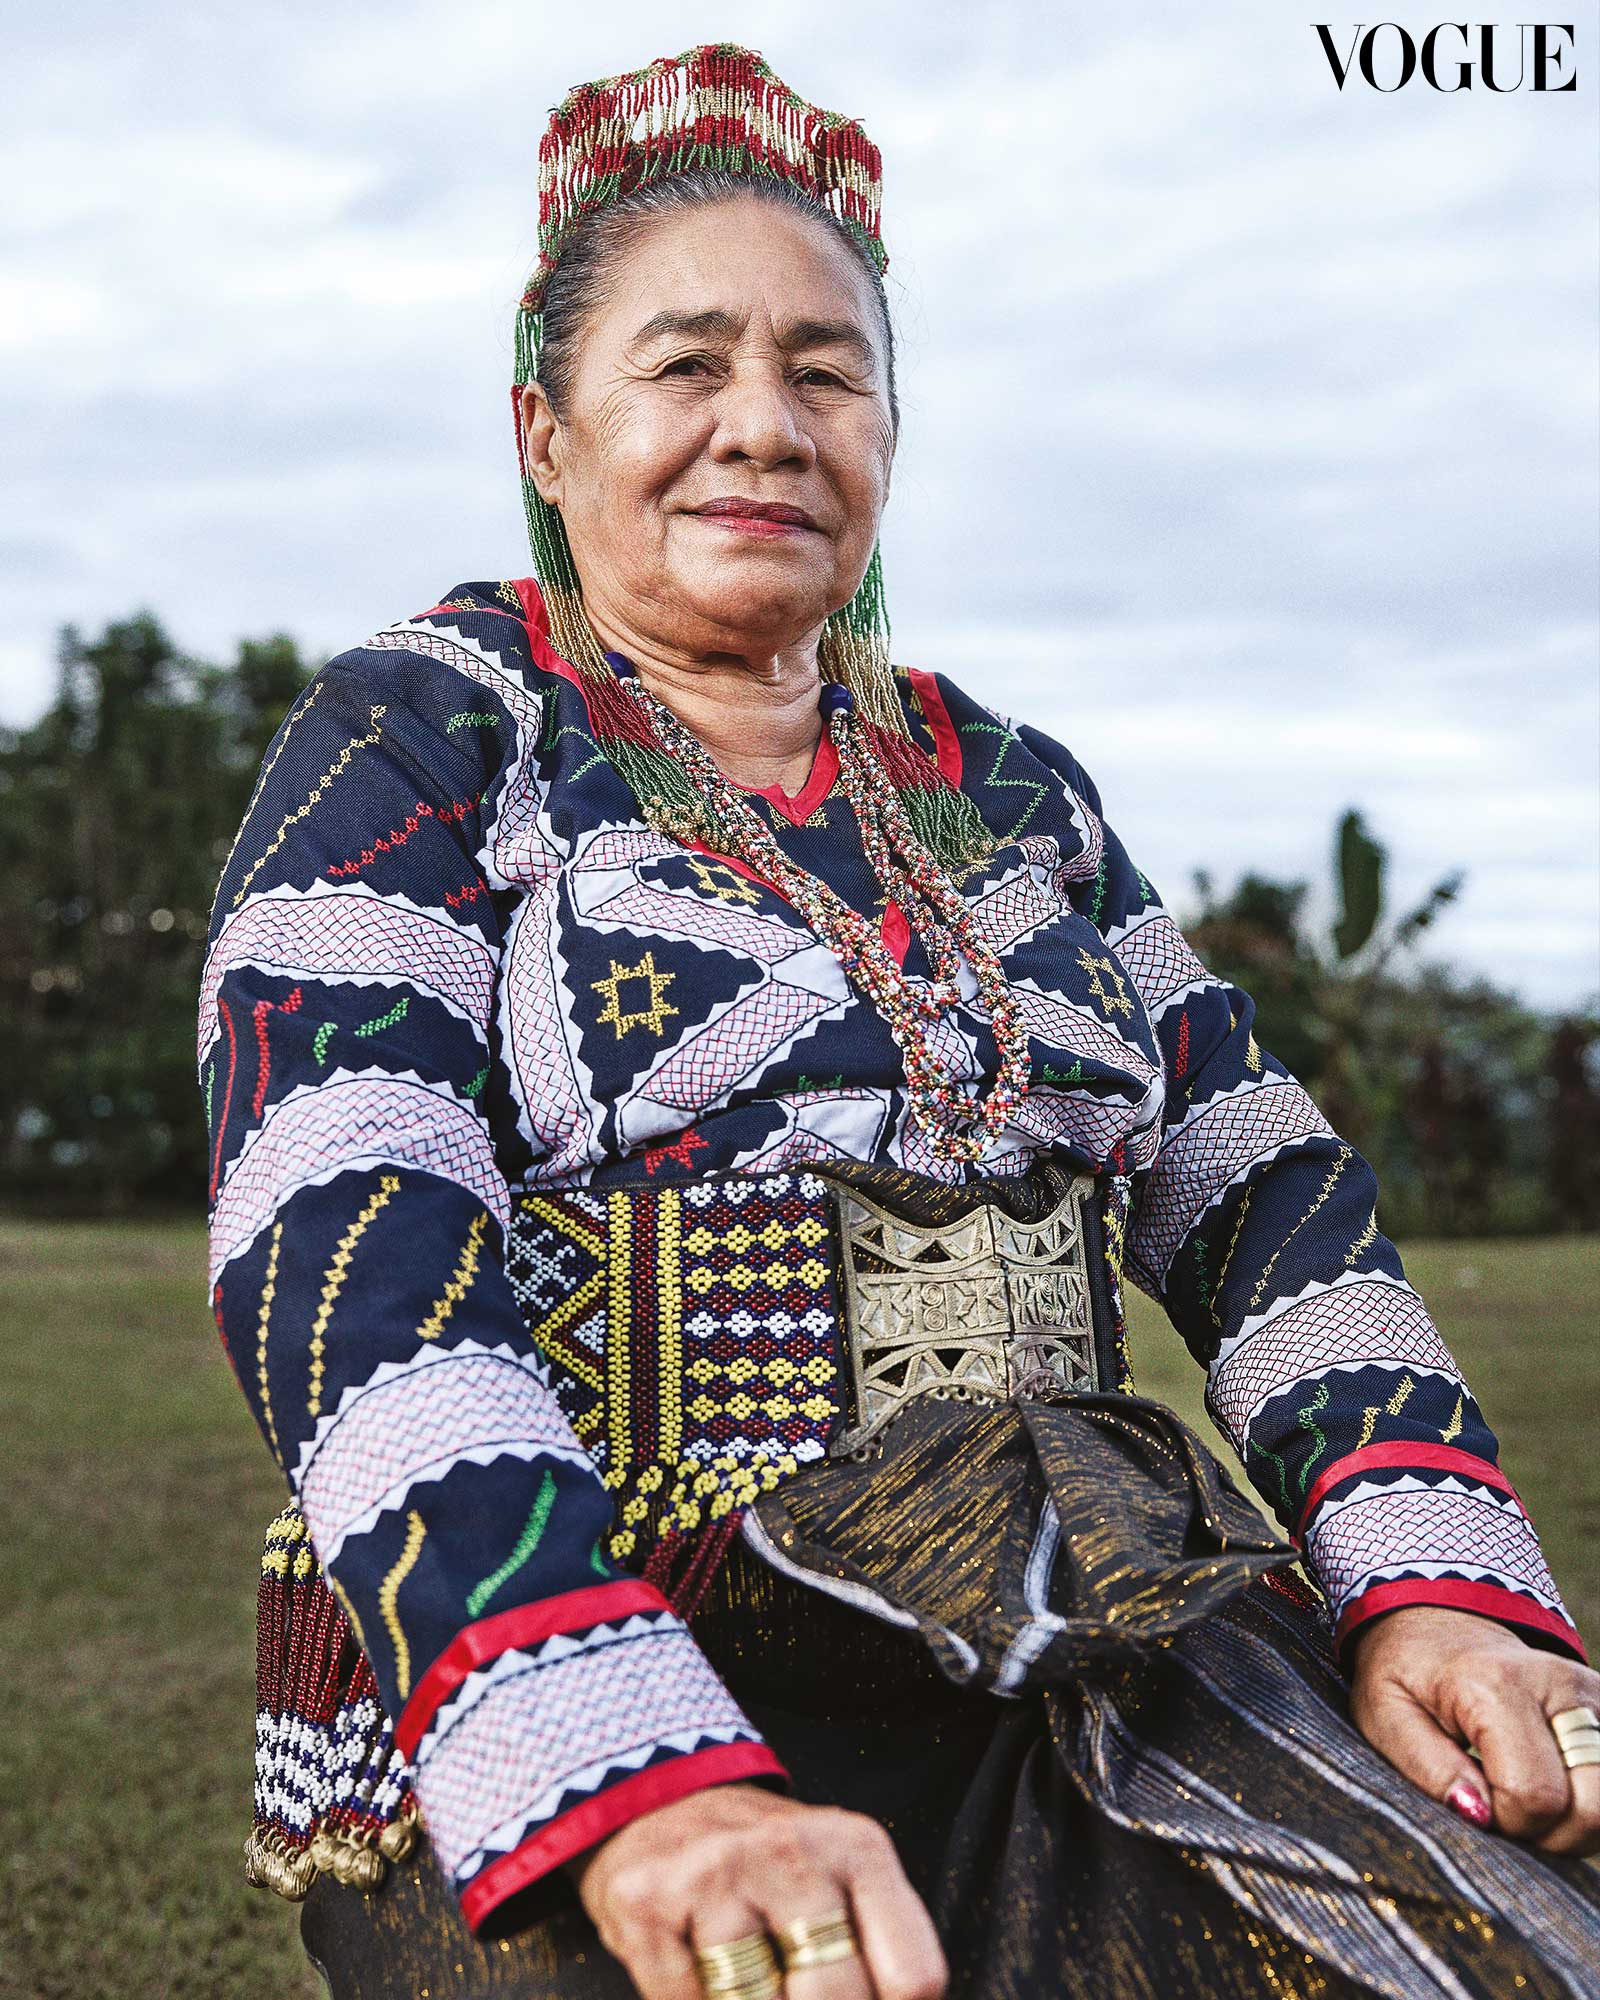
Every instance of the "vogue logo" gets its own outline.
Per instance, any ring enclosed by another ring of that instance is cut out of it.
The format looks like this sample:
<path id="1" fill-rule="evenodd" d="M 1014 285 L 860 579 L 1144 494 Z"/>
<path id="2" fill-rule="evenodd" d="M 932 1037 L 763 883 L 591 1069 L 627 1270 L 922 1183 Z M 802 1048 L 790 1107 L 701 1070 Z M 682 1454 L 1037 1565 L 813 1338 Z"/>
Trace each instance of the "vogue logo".
<path id="1" fill-rule="evenodd" d="M 1328 23 L 1312 23 L 1341 92 L 1354 67 L 1369 86 L 1386 94 L 1401 89 L 1418 73 L 1431 88 L 1449 94 L 1473 88 L 1475 74 L 1486 90 L 1505 93 L 1527 86 L 1534 91 L 1571 91 L 1576 89 L 1575 58 L 1564 81 L 1552 81 L 1572 52 L 1574 26 L 1570 23 L 1516 23 L 1516 78 L 1509 80 L 1512 57 L 1510 33 L 1495 24 L 1439 23 L 1417 41 L 1402 25 L 1387 21 L 1370 26 L 1357 22 L 1348 48 L 1341 59 Z"/>

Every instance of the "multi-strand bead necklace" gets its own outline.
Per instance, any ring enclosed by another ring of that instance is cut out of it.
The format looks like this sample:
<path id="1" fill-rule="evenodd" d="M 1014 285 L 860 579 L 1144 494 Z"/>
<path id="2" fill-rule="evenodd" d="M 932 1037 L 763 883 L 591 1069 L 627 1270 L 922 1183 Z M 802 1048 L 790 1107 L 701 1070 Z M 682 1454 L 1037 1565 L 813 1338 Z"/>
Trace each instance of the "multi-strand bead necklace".
<path id="1" fill-rule="evenodd" d="M 643 683 L 631 660 L 610 650 L 604 656 L 664 749 L 688 770 L 710 800 L 742 859 L 787 898 L 885 1020 L 904 1062 L 910 1108 L 937 1157 L 967 1162 L 982 1160 L 1028 1089 L 1028 1039 L 1017 1002 L 995 951 L 981 935 L 969 907 L 948 874 L 916 839 L 895 787 L 857 717 L 851 691 L 839 682 L 823 682 L 818 706 L 838 756 L 840 778 L 859 825 L 865 852 L 885 896 L 897 903 L 925 949 L 934 978 L 914 984 L 884 945 L 879 928 L 849 905 L 827 883 L 789 859 L 764 821 L 696 737 Z M 923 1022 L 937 1020 L 959 1001 L 959 959 L 963 954 L 971 966 L 1000 1051 L 997 1080 L 981 1104 L 975 1104 L 930 1047 Z"/>

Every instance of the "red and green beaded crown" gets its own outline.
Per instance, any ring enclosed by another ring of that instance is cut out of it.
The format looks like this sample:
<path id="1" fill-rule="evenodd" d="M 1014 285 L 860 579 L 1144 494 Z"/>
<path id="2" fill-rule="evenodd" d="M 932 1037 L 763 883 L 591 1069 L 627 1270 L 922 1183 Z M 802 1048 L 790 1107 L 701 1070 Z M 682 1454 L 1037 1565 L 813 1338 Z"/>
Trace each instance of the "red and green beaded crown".
<path id="1" fill-rule="evenodd" d="M 585 214 L 613 203 L 647 180 L 708 168 L 787 179 L 834 212 L 863 243 L 881 271 L 889 261 L 879 235 L 882 157 L 857 120 L 811 105 L 784 84 L 756 52 L 732 43 L 710 43 L 635 71 L 575 86 L 554 111 L 539 150 L 539 263 L 520 303 L 529 314 L 541 311 L 545 288 L 566 243 Z"/>
<path id="2" fill-rule="evenodd" d="M 527 470 L 520 393 L 537 375 L 546 288 L 563 250 L 584 218 L 656 178 L 714 168 L 746 176 L 781 178 L 795 184 L 846 226 L 883 270 L 889 260 L 880 239 L 881 156 L 857 120 L 808 104 L 777 77 L 757 52 L 732 43 L 709 43 L 618 76 L 576 85 L 554 109 L 539 151 L 539 261 L 518 306 L 512 400 L 530 543 L 555 646 L 585 674 L 602 700 L 612 677 L 582 611 L 581 585 L 559 510 L 540 498 Z M 862 714 L 892 734 L 908 734 L 888 657 L 889 630 L 880 552 L 876 544 L 856 594 L 826 621 L 818 652 L 822 673 L 851 687 Z"/>

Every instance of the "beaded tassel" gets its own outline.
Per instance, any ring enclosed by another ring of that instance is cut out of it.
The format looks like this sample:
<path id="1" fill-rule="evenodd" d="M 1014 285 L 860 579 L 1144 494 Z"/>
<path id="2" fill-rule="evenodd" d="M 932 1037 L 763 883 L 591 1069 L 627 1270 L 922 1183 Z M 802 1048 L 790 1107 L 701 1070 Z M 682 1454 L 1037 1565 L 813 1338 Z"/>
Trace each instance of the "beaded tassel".
<path id="1" fill-rule="evenodd" d="M 1112 1172 L 1108 1175 L 1103 1216 L 1103 1249 L 1111 1308 L 1113 1350 L 1116 1358 L 1116 1380 L 1114 1386 L 1120 1394 L 1136 1393 L 1127 1325 L 1124 1289 L 1127 1226 L 1132 1204 L 1132 1175 L 1124 1170 L 1124 1145 L 1120 1141 L 1112 1156 Z"/>
<path id="2" fill-rule="evenodd" d="M 999 960 L 954 884 L 920 844 L 866 726 L 856 726 L 852 692 L 838 683 L 824 682 L 820 699 L 824 722 L 839 753 L 840 777 L 860 826 L 865 850 L 886 896 L 896 900 L 923 943 L 935 976 L 925 985 L 913 983 L 884 946 L 878 928 L 842 900 L 829 884 L 790 861 L 765 823 L 697 739 L 644 685 L 627 657 L 612 651 L 604 655 L 634 704 L 716 813 L 730 851 L 748 863 L 791 902 L 886 1021 L 903 1058 L 910 1107 L 936 1155 L 949 1161 L 983 1160 L 1030 1086 L 1027 1031 Z M 965 955 L 987 1007 L 1000 1056 L 999 1074 L 985 1101 L 975 1107 L 930 1046 L 923 1021 L 936 1021 L 959 1002 L 959 955 Z M 658 798 L 640 801 L 650 822 L 674 837 L 684 838 L 684 822 Z"/>
<path id="3" fill-rule="evenodd" d="M 746 1508 L 737 1507 L 696 1529 L 664 1533 L 655 1545 L 641 1572 L 642 1580 L 657 1587 L 685 1623 L 693 1617 L 742 1522 Z"/>
<path id="4" fill-rule="evenodd" d="M 246 1880 L 292 1900 L 303 1899 L 320 1869 L 362 1888 L 374 1888 L 383 1877 L 386 1860 L 403 1860 L 415 1843 L 418 1821 L 408 1768 L 396 1749 L 371 1666 L 321 1571 L 298 1506 L 291 1502 L 269 1524 L 263 1552 L 257 1611 L 257 1720 L 254 1824 L 245 1845 Z"/>

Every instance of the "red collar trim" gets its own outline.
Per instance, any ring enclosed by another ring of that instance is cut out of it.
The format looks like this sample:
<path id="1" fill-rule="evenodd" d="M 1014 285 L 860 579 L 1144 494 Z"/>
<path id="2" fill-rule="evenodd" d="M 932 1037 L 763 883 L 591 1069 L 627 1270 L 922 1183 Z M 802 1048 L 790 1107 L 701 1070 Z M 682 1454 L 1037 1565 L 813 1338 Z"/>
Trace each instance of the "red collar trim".
<path id="1" fill-rule="evenodd" d="M 732 780 L 740 791 L 764 797 L 793 824 L 801 824 L 829 794 L 838 775 L 839 763 L 837 747 L 824 727 L 818 742 L 811 771 L 799 793 L 791 796 L 776 784 L 764 787 L 746 786 Z"/>
<path id="2" fill-rule="evenodd" d="M 838 751 L 825 729 L 819 738 L 811 771 L 799 793 L 791 796 L 776 784 L 764 787 L 736 785 L 739 790 L 764 797 L 793 824 L 801 824 L 830 793 L 838 774 Z M 513 579 L 534 657 L 540 665 L 559 674 L 583 691 L 583 679 L 577 668 L 554 651 L 549 638 L 548 615 L 535 577 Z"/>

